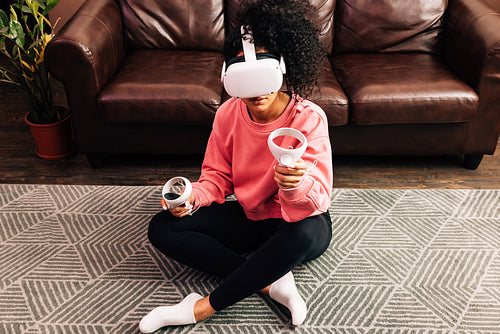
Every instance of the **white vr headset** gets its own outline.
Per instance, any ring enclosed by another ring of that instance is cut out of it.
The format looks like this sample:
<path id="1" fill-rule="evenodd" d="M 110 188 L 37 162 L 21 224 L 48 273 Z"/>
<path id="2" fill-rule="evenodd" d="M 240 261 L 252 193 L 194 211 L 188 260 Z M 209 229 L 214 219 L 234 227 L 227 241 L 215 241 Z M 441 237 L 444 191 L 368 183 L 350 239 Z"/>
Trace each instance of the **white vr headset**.
<path id="1" fill-rule="evenodd" d="M 245 30 L 243 26 L 241 28 L 243 51 L 244 55 L 230 59 L 227 64 L 224 62 L 221 75 L 221 81 L 224 85 L 225 90 L 230 96 L 240 98 L 248 98 L 269 95 L 275 93 L 281 88 L 283 81 L 283 76 L 286 72 L 285 64 L 282 56 L 278 57 L 270 53 L 256 53 L 252 35 L 244 38 Z M 251 31 L 247 30 L 250 35 Z"/>

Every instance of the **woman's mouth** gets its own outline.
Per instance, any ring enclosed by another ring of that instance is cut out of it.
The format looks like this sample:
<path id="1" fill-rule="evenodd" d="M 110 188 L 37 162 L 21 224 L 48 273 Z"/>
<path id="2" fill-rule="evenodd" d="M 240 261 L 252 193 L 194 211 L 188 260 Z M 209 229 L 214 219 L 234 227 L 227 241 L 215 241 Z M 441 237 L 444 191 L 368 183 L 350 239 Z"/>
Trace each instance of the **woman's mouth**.
<path id="1" fill-rule="evenodd" d="M 253 104 L 258 105 L 264 104 L 266 99 L 265 97 L 253 97 L 255 98 L 250 98 L 249 101 L 251 101 Z"/>

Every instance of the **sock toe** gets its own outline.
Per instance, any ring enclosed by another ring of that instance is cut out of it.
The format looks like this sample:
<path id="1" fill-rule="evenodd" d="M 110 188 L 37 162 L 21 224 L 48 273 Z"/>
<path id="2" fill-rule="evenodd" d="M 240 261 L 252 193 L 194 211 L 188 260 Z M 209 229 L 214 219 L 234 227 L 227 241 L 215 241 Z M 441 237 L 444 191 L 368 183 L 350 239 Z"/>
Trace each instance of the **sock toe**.
<path id="1" fill-rule="evenodd" d="M 307 306 L 305 302 L 302 298 L 298 298 L 300 299 L 296 299 L 290 304 L 293 305 L 293 310 L 291 310 L 292 318 L 292 325 L 296 326 L 300 326 L 304 321 L 307 315 Z"/>
<path id="2" fill-rule="evenodd" d="M 194 306 L 197 300 L 204 298 L 196 293 L 192 293 L 187 296 L 178 304 L 170 306 L 158 306 L 141 319 L 139 326 L 141 333 L 152 333 L 158 329 L 165 326 L 171 326 L 192 324 L 196 323 L 194 312 Z"/>
<path id="3" fill-rule="evenodd" d="M 280 303 L 288 308 L 291 314 L 292 318 L 292 323 L 295 327 L 301 325 L 304 321 L 307 315 L 307 306 L 305 302 L 300 295 L 296 287 L 294 278 L 292 272 L 289 272 L 277 281 L 271 285 L 269 292 L 269 296 L 276 301 Z"/>

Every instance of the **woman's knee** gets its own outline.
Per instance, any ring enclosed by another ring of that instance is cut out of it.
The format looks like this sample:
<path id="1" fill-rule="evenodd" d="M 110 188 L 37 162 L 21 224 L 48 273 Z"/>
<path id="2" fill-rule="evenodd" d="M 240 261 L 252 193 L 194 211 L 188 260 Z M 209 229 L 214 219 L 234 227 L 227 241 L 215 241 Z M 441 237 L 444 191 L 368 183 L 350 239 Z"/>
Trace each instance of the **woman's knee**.
<path id="1" fill-rule="evenodd" d="M 304 224 L 296 224 L 296 226 L 292 226 L 289 233 L 288 237 L 290 238 L 290 242 L 301 248 L 305 251 L 309 250 L 316 244 L 318 237 L 314 230 Z"/>
<path id="2" fill-rule="evenodd" d="M 331 222 L 322 215 L 319 216 L 309 217 L 299 222 L 293 223 L 288 223 L 284 226 L 287 231 L 287 238 L 289 238 L 289 242 L 294 244 L 305 253 L 312 254 L 322 253 L 330 243 L 331 237 Z"/>
<path id="3" fill-rule="evenodd" d="M 152 245 L 153 245 L 159 249 L 167 236 L 168 232 L 167 225 L 170 217 L 172 217 L 167 211 L 163 211 L 153 216 L 149 223 L 148 232 L 148 238 Z"/>

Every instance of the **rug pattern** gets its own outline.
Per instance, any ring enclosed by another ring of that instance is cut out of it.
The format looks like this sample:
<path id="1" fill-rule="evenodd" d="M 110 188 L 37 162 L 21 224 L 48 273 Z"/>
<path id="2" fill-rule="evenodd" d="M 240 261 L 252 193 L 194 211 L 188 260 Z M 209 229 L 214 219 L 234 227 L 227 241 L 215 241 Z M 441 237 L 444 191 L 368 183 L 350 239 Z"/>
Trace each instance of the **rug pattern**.
<path id="1" fill-rule="evenodd" d="M 334 189 L 330 211 L 333 221 L 334 236 L 329 248 L 322 257 L 294 269 L 299 289 L 309 307 L 308 317 L 302 327 L 290 328 L 287 310 L 265 297 L 256 294 L 196 325 L 162 329 L 158 333 L 360 333 L 428 333 L 445 334 L 500 333 L 500 190 L 368 190 Z M 147 186 L 137 187 L 46 185 L 0 185 L 0 333 L 44 334 L 49 333 L 138 333 L 137 323 L 154 306 L 177 303 L 189 292 L 207 294 L 221 281 L 217 278 L 194 270 L 167 258 L 153 248 L 146 239 L 147 224 L 151 216 L 159 210 L 160 187 Z"/>

